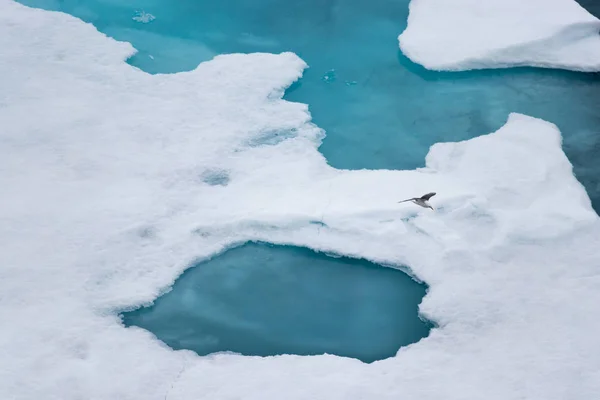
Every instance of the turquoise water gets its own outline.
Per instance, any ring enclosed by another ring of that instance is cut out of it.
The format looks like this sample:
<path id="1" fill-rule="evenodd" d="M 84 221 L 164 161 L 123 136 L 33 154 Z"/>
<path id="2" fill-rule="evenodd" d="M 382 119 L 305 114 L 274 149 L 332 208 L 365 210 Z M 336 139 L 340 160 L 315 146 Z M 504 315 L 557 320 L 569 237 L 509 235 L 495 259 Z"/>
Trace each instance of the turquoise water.
<path id="1" fill-rule="evenodd" d="M 286 99 L 308 104 L 316 124 L 328 133 L 320 149 L 333 167 L 351 169 L 411 169 L 422 166 L 429 147 L 436 142 L 464 140 L 496 130 L 503 125 L 510 112 L 520 112 L 556 123 L 564 135 L 564 148 L 580 181 L 584 184 L 598 212 L 600 202 L 600 75 L 528 68 L 445 73 L 427 71 L 400 54 L 396 37 L 405 29 L 409 0 L 231 0 L 227 1 L 187 0 L 22 0 L 23 4 L 67 12 L 95 25 L 101 31 L 117 39 L 131 42 L 140 52 L 128 61 L 148 73 L 167 73 L 191 69 L 220 53 L 296 51 L 310 66 L 302 79 L 287 90 Z M 413 342 L 426 335 L 429 327 L 417 318 L 417 305 L 426 289 L 401 272 L 346 258 L 332 259 L 303 249 L 247 245 L 192 268 L 176 281 L 173 291 L 157 299 L 155 306 L 124 314 L 124 322 L 147 328 L 172 347 L 193 349 L 202 355 L 221 350 L 261 355 L 286 353 L 313 354 L 328 352 L 370 361 L 394 355 L 398 347 Z M 217 170 L 202 178 L 214 185 L 226 184 L 228 177 Z M 593 12 L 600 12 L 597 1 L 581 0 Z"/>
<path id="2" fill-rule="evenodd" d="M 428 334 L 431 325 L 420 320 L 417 314 L 418 306 L 426 291 L 426 286 L 415 282 L 403 272 L 357 259 L 331 257 L 302 248 L 251 243 L 228 251 L 208 261 L 200 263 L 189 269 L 175 282 L 173 290 L 157 299 L 153 306 L 124 313 L 123 320 L 126 326 L 134 325 L 147 329 L 174 349 L 191 349 L 201 355 L 224 351 L 263 356 L 283 354 L 313 355 L 326 353 L 357 358 L 365 362 L 369 362 L 394 356 L 400 347 L 417 341 Z"/>
<path id="3" fill-rule="evenodd" d="M 310 65 L 303 79 L 288 91 L 286 99 L 309 104 L 315 122 L 326 130 L 327 135 L 320 149 L 332 166 L 349 169 L 410 169 L 422 166 L 429 147 L 435 142 L 467 139 L 499 129 L 510 112 L 519 112 L 545 119 L 558 125 L 564 136 L 564 149 L 574 166 L 577 177 L 585 186 L 598 212 L 600 205 L 600 75 L 526 68 L 458 73 L 439 73 L 427 71 L 405 58 L 398 50 L 397 35 L 405 29 L 409 0 L 231 0 L 227 1 L 107 0 L 22 0 L 24 4 L 64 11 L 91 23 L 110 36 L 131 42 L 140 52 L 129 61 L 134 65 L 150 73 L 188 70 L 219 53 L 260 51 L 269 52 L 294 51 Z M 593 12 L 600 12 L 597 1 L 581 0 L 581 4 Z M 143 11 L 156 17 L 146 23 L 132 19 Z"/>

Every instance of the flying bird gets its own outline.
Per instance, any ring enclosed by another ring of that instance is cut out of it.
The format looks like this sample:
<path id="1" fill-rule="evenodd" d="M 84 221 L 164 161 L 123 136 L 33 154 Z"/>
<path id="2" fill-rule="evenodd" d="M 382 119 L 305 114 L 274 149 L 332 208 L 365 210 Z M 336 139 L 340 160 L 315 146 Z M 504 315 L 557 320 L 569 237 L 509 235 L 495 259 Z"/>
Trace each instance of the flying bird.
<path id="1" fill-rule="evenodd" d="M 397 202 L 400 203 L 406 202 L 410 201 L 422 207 L 427 208 L 434 210 L 432 206 L 429 204 L 428 200 L 432 197 L 436 195 L 435 191 L 424 195 L 418 198 L 412 198 Z"/>

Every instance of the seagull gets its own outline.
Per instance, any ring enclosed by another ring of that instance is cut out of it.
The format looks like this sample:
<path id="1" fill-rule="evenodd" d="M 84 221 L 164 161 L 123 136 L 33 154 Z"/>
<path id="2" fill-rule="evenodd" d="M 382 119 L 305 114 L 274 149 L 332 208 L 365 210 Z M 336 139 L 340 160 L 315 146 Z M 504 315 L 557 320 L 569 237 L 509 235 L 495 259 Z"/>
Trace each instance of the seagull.
<path id="1" fill-rule="evenodd" d="M 418 198 L 412 198 L 397 202 L 400 203 L 411 201 L 416 204 L 422 207 L 427 208 L 434 210 L 432 206 L 429 204 L 428 200 L 436 194 L 435 192 L 431 192 L 424 195 Z"/>

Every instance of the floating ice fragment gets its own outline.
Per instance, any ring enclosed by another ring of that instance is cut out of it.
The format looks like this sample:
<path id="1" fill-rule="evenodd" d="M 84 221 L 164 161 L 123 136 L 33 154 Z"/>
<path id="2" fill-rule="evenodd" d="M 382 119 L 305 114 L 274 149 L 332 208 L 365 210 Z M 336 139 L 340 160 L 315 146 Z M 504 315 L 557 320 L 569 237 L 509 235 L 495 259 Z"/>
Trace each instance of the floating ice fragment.
<path id="1" fill-rule="evenodd" d="M 136 11 L 135 15 L 132 19 L 137 22 L 144 23 L 148 23 L 154 20 L 156 17 L 153 15 L 144 11 Z"/>
<path id="2" fill-rule="evenodd" d="M 579 71 L 598 71 L 600 67 L 600 21 L 574 0 L 489 0 L 484 2 L 473 0 L 448 0 L 443 2 L 432 0 L 410 1 L 408 27 L 399 37 L 400 48 L 408 58 L 430 70 L 461 70 L 523 66 L 569 69 Z"/>
<path id="3" fill-rule="evenodd" d="M 322 80 L 327 83 L 330 83 L 335 81 L 336 79 L 336 74 L 334 69 L 332 69 L 328 71 L 323 75 Z"/>

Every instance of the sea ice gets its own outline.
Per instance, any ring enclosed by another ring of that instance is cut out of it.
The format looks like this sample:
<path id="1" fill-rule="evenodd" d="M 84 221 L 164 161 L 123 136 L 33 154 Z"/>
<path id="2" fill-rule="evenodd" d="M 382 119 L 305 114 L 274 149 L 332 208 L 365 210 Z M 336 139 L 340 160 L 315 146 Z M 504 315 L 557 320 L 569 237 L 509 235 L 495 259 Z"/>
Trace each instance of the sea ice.
<path id="1" fill-rule="evenodd" d="M 436 142 L 465 140 L 497 129 L 503 125 L 509 113 L 516 112 L 541 118 L 556 124 L 563 135 L 563 149 L 573 164 L 575 174 L 588 191 L 596 210 L 600 212 L 600 158 L 593 149 L 600 146 L 598 94 L 600 90 L 600 75 L 538 68 L 520 68 L 484 71 L 468 71 L 462 74 L 427 71 L 411 62 L 393 47 L 399 33 L 406 28 L 410 0 L 354 0 L 339 2 L 308 0 L 302 2 L 282 0 L 233 0 L 217 2 L 213 0 L 157 0 L 149 4 L 135 6 L 157 16 L 157 22 L 137 25 L 130 20 L 134 7 L 128 2 L 109 0 L 79 1 L 19 0 L 30 6 L 62 11 L 87 21 L 112 38 L 130 43 L 139 51 L 126 62 L 150 73 L 172 73 L 195 69 L 200 62 L 208 61 L 218 54 L 295 51 L 310 65 L 299 82 L 286 90 L 286 99 L 310 105 L 311 118 L 328 133 L 319 150 L 332 166 L 343 169 L 411 169 L 422 167 L 430 146 Z M 282 138 L 284 130 L 255 139 L 254 143 Z M 579 0 L 590 12 L 594 12 L 593 0 Z"/>
<path id="2" fill-rule="evenodd" d="M 144 11 L 136 11 L 135 15 L 132 18 L 134 21 L 142 23 L 148 23 L 153 21 L 156 17 L 153 15 Z"/>
<path id="3" fill-rule="evenodd" d="M 600 71 L 600 21 L 573 0 L 447 0 L 442 2 L 435 0 L 411 0 L 407 29 L 399 36 L 400 48 L 411 60 L 433 70 L 461 70 L 523 66 L 558 68 L 582 71 Z"/>
<path id="4" fill-rule="evenodd" d="M 90 25 L 64 14 L 31 9 L 8 0 L 0 0 L 0 186 L 4 189 L 0 201 L 0 397 L 4 399 L 250 399 L 482 399 L 590 399 L 600 393 L 600 349 L 597 338 L 600 322 L 594 315 L 600 300 L 600 222 L 561 148 L 561 136 L 555 125 L 519 114 L 511 114 L 505 126 L 494 133 L 464 142 L 435 144 L 430 150 L 425 168 L 411 171 L 371 170 L 348 171 L 331 168 L 316 149 L 324 133 L 312 124 L 305 105 L 280 100 L 285 88 L 300 76 L 306 64 L 292 53 L 219 56 L 188 73 L 149 75 L 124 63 L 134 48 L 101 35 Z M 395 357 L 368 365 L 356 360 L 331 356 L 246 357 L 230 354 L 200 357 L 188 351 L 172 351 L 144 329 L 124 329 L 117 316 L 118 311 L 150 303 L 170 287 L 192 260 L 206 258 L 246 240 L 261 240 L 365 258 L 382 264 L 409 265 L 411 274 L 430 285 L 420 312 L 440 325 L 425 340 L 401 349 Z M 433 190 L 439 193 L 432 201 L 435 212 L 395 201 Z M 269 132 L 295 131 L 295 136 L 264 145 L 249 145 Z M 209 185 L 200 178 L 207 171 L 227 171 L 227 185 Z"/>

